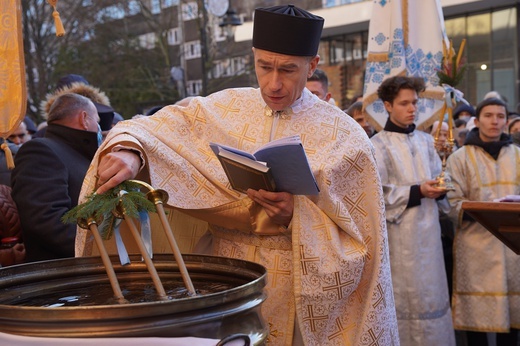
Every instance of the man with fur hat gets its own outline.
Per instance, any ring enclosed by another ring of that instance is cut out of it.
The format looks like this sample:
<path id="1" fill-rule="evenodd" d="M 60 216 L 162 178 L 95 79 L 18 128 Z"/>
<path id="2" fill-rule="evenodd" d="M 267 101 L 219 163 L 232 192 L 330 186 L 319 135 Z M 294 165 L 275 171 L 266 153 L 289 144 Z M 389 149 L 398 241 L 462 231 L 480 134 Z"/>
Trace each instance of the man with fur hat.
<path id="1" fill-rule="evenodd" d="M 137 176 L 169 192 L 169 206 L 208 221 L 212 242 L 207 249 L 210 254 L 258 262 L 268 268 L 267 297 L 261 308 L 270 330 L 267 340 L 269 345 L 358 345 L 365 344 L 398 345 L 398 336 L 390 273 L 383 199 L 372 146 L 363 130 L 337 107 L 321 101 L 305 87 L 307 79 L 316 69 L 319 59 L 317 52 L 324 19 L 291 5 L 257 9 L 254 16 L 253 47 L 255 67 L 259 88 L 241 88 L 224 90 L 205 97 L 195 97 L 185 106 L 166 106 L 152 116 L 121 122 L 113 128 L 94 159 L 82 191 L 83 197 L 95 191 L 102 193 L 122 182 Z M 292 195 L 288 193 L 249 189 L 245 195 L 232 189 L 218 160 L 209 147 L 210 141 L 252 152 L 269 141 L 300 134 L 321 192 L 314 196 Z M 78 229 L 76 255 L 89 255 L 92 243 L 87 231 Z"/>
<path id="2" fill-rule="evenodd" d="M 100 119 L 99 123 L 102 131 L 107 132 L 112 128 L 112 124 L 114 117 L 114 110 L 111 106 L 108 96 L 98 88 L 91 85 L 88 82 L 82 75 L 70 74 L 63 77 L 58 81 L 55 91 L 46 95 L 46 100 L 43 100 L 40 107 L 45 119 L 49 111 L 49 110 L 54 100 L 59 96 L 66 93 L 73 93 L 81 95 L 90 99 L 95 106 Z"/>
<path id="3" fill-rule="evenodd" d="M 22 146 L 15 157 L 15 167 L 11 174 L 12 196 L 17 206 L 20 217 L 23 237 L 26 248 L 26 260 L 30 262 L 74 256 L 74 245 L 76 230 L 75 225 L 61 223 L 62 215 L 77 205 L 79 195 L 84 176 L 99 145 L 101 133 L 98 125 L 99 117 L 93 103 L 87 98 L 77 94 L 64 93 L 53 99 L 47 118 L 48 125 L 45 137 L 32 139 Z"/>

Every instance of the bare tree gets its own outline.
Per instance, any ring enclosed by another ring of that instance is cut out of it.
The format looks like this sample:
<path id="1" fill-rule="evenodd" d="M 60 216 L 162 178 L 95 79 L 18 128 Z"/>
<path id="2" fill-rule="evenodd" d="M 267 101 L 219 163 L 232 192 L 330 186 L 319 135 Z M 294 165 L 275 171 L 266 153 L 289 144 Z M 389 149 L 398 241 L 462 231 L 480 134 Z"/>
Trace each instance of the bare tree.
<path id="1" fill-rule="evenodd" d="M 26 68 L 28 101 L 27 113 L 38 122 L 42 121 L 39 111 L 39 103 L 52 88 L 52 84 L 56 81 L 55 67 L 62 48 L 67 46 L 83 39 L 86 33 L 91 26 L 95 17 L 95 13 L 85 12 L 82 7 L 82 1 L 72 0 L 61 0 L 57 6 L 67 34 L 62 37 L 56 37 L 52 13 L 54 9 L 44 0 L 22 0 L 22 11 L 24 46 Z"/>

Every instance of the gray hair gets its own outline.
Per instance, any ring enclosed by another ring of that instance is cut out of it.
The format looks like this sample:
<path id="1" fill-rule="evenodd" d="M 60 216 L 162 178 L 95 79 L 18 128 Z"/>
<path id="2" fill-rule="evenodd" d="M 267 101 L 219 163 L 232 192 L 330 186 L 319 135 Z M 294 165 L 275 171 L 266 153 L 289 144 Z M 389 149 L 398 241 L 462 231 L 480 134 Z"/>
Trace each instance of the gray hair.
<path id="1" fill-rule="evenodd" d="M 49 111 L 48 116 L 47 122 L 50 124 L 51 123 L 65 120 L 71 116 L 76 114 L 81 111 L 87 111 L 90 107 L 94 107 L 92 101 L 85 97 L 78 94 L 72 93 L 66 93 L 56 98 L 51 107 Z"/>

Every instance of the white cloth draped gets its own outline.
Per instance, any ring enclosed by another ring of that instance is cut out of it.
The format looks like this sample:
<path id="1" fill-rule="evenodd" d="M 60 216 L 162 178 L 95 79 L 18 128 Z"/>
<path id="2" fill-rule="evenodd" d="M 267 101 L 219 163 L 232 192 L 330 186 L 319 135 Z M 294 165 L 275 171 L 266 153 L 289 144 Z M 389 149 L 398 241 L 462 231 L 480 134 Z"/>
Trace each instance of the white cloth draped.
<path id="1" fill-rule="evenodd" d="M 382 102 L 377 95 L 377 90 L 382 81 L 390 77 L 400 75 L 423 77 L 426 82 L 426 91 L 420 95 L 416 123 L 418 129 L 425 129 L 438 119 L 444 102 L 444 89 L 438 86 L 439 82 L 436 72 L 441 66 L 443 51 L 443 43 L 449 44 L 446 38 L 442 10 L 439 0 L 422 0 L 418 1 L 404 0 L 386 1 L 374 1 L 369 29 L 368 54 L 363 95 L 363 101 L 365 109 L 377 131 L 381 130 L 386 123 L 387 113 Z"/>

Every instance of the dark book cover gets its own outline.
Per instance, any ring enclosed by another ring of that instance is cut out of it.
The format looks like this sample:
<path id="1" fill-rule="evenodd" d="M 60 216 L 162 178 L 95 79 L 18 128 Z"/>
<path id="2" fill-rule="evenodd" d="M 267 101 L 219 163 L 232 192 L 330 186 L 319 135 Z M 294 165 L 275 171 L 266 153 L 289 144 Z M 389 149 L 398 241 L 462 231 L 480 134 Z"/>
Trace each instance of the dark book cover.
<path id="1" fill-rule="evenodd" d="M 235 155 L 222 149 L 217 155 L 224 169 L 232 187 L 234 189 L 245 193 L 249 188 L 256 190 L 260 190 L 275 191 L 276 189 L 271 169 L 268 167 L 251 160 L 253 162 L 244 162 L 244 160 L 250 160 L 246 158 L 237 161 L 237 158 L 232 156 Z"/>

